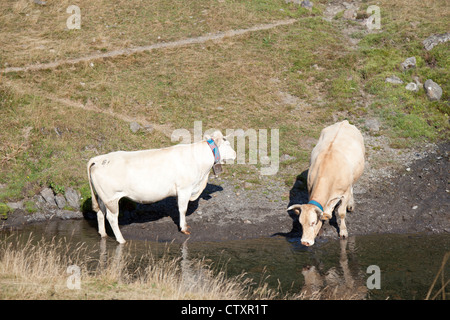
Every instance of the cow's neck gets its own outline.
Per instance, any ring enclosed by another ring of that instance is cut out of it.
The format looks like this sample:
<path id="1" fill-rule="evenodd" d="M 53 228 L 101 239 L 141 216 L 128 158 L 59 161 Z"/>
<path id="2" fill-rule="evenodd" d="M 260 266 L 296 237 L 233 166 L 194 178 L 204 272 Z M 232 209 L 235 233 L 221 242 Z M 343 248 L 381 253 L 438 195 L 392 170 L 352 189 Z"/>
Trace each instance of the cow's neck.
<path id="1" fill-rule="evenodd" d="M 214 164 L 220 163 L 220 154 L 219 149 L 214 140 L 212 139 L 207 139 L 206 141 L 209 146 L 210 147 L 214 157 Z"/>
<path id="2" fill-rule="evenodd" d="M 313 200 L 317 202 L 324 208 L 326 206 L 330 196 L 330 185 L 326 179 L 321 179 L 319 178 L 316 182 L 313 187 L 310 191 L 309 200 Z"/>
<path id="3" fill-rule="evenodd" d="M 212 139 L 207 139 L 206 141 L 211 150 L 214 157 L 214 162 L 212 168 L 215 175 L 217 175 L 222 172 L 222 167 L 220 163 L 221 158 L 220 155 L 219 149 L 214 140 Z"/>

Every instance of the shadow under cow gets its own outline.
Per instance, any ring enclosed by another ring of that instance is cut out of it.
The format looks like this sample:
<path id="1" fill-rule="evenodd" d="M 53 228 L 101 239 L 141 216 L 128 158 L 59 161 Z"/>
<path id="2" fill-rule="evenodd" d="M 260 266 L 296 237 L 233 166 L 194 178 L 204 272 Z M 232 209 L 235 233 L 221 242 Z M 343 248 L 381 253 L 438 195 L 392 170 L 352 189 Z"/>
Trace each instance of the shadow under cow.
<path id="1" fill-rule="evenodd" d="M 122 198 L 119 202 L 119 225 L 128 225 L 134 223 L 143 223 L 156 221 L 168 217 L 170 217 L 175 225 L 179 228 L 179 213 L 177 201 L 177 198 L 172 196 L 157 202 L 146 204 L 137 203 L 127 198 Z M 218 192 L 223 191 L 223 187 L 208 183 L 199 198 L 194 201 L 190 201 L 187 209 L 186 216 L 189 216 L 197 210 L 200 199 L 207 200 L 212 199 L 211 194 Z M 97 216 L 96 212 L 92 211 L 92 201 L 90 198 L 84 202 L 82 207 L 84 218 L 89 221 L 90 225 L 94 228 L 97 228 Z M 113 233 L 108 223 L 106 223 L 106 230 L 109 236 L 113 236 Z M 100 199 L 98 203 L 102 203 Z"/>

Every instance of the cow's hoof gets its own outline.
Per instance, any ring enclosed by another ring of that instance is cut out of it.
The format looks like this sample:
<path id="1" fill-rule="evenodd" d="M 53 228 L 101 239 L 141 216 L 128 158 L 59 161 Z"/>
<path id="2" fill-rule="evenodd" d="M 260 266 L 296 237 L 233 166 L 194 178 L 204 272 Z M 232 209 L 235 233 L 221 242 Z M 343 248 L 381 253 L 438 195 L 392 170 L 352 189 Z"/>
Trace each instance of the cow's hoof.
<path id="1" fill-rule="evenodd" d="M 190 231 L 189 230 L 187 230 L 191 228 L 188 226 L 186 226 L 186 228 L 181 230 L 182 233 L 186 235 L 190 235 Z"/>

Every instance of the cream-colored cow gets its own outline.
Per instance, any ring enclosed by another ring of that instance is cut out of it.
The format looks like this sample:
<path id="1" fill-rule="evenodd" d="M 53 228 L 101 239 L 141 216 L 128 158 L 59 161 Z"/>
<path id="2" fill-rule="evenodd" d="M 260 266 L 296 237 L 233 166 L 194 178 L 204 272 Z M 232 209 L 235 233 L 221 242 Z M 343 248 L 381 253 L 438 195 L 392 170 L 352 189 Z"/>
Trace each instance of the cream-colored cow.
<path id="1" fill-rule="evenodd" d="M 123 196 L 140 203 L 152 203 L 171 196 L 176 196 L 180 215 L 179 226 L 182 233 L 189 234 L 188 228 L 185 217 L 189 201 L 195 201 L 206 187 L 210 171 L 213 166 L 226 160 L 232 160 L 236 159 L 236 153 L 220 131 L 216 131 L 211 138 L 192 144 L 181 144 L 166 148 L 130 152 L 120 151 L 94 157 L 88 163 L 87 167 L 92 196 L 92 209 L 97 212 L 98 232 L 102 237 L 106 237 L 104 214 L 109 222 L 116 238 L 119 243 L 124 243 L 125 241 L 118 227 L 119 201 Z M 100 207 L 95 192 L 102 201 L 105 207 L 103 213 Z"/>
<path id="2" fill-rule="evenodd" d="M 346 238 L 348 234 L 345 222 L 346 210 L 354 211 L 353 185 L 363 173 L 365 149 L 363 138 L 359 130 L 346 120 L 324 128 L 322 131 L 317 144 L 312 151 L 307 183 L 308 184 L 309 200 L 308 204 L 297 204 L 290 206 L 287 210 L 294 210 L 299 216 L 299 221 L 302 226 L 303 232 L 301 241 L 303 245 L 310 246 L 314 244 L 314 240 L 322 225 L 322 220 L 329 220 L 335 207 L 339 202 L 338 212 L 340 219 L 340 238 Z"/>

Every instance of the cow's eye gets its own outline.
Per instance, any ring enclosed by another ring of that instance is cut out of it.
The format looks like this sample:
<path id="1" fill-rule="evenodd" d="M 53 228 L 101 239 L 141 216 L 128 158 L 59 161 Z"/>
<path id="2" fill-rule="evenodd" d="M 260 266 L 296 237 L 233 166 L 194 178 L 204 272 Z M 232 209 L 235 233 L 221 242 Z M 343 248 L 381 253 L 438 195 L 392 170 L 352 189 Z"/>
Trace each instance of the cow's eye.
<path id="1" fill-rule="evenodd" d="M 315 226 L 316 222 L 311 222 L 310 226 Z"/>

